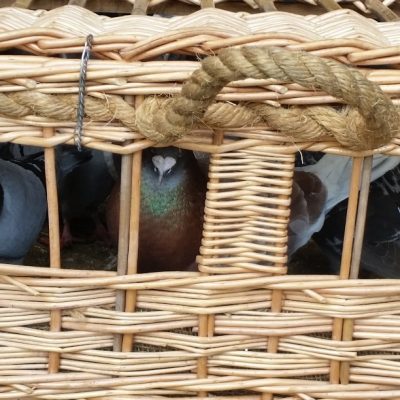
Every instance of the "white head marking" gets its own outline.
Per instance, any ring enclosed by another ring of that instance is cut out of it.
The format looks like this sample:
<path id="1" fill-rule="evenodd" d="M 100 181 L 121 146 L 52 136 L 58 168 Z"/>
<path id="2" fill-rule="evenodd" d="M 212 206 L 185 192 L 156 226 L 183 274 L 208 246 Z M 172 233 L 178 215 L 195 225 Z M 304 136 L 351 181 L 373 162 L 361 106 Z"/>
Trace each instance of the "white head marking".
<path id="1" fill-rule="evenodd" d="M 164 157 L 160 155 L 157 155 L 152 157 L 152 162 L 159 175 L 159 182 L 160 184 L 165 173 L 171 169 L 175 164 L 176 166 L 176 159 L 168 156 L 164 158 Z"/>

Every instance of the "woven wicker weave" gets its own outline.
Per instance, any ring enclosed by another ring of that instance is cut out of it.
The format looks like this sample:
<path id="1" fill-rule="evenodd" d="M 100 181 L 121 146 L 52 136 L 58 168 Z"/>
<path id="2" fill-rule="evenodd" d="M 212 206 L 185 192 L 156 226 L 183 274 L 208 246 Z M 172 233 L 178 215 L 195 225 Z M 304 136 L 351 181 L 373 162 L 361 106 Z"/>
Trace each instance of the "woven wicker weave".
<path id="1" fill-rule="evenodd" d="M 138 225 L 138 197 L 137 177 L 140 172 L 141 150 L 154 143 L 136 130 L 136 116 L 152 95 L 176 95 L 200 62 L 158 61 L 154 59 L 168 52 L 204 56 L 232 46 L 270 46 L 302 51 L 352 65 L 398 104 L 400 100 L 400 22 L 375 22 L 349 10 L 339 10 L 319 16 L 302 16 L 278 12 L 251 14 L 236 14 L 212 8 L 201 10 L 191 15 L 169 19 L 137 15 L 109 18 L 78 7 L 69 6 L 46 12 L 14 8 L 0 8 L 0 48 L 5 50 L 17 48 L 34 54 L 28 56 L 0 55 L 0 141 L 45 147 L 50 229 L 50 268 L 0 265 L 0 399 L 115 399 L 122 400 L 175 398 L 186 399 L 204 398 L 253 400 L 370 399 L 400 399 L 400 280 L 352 280 L 351 253 L 361 243 L 346 240 L 340 276 L 286 276 L 287 228 L 295 153 L 300 149 L 316 150 L 355 157 L 346 236 L 351 239 L 360 221 L 356 221 L 359 175 L 364 158 L 372 154 L 400 155 L 400 136 L 378 148 L 359 151 L 341 146 L 331 135 L 313 139 L 294 138 L 267 125 L 248 105 L 250 101 L 280 109 L 279 105 L 336 105 L 342 102 L 323 91 L 273 79 L 250 79 L 232 82 L 223 89 L 204 117 L 205 122 L 177 141 L 175 146 L 212 153 L 202 247 L 198 259 L 200 272 L 171 272 L 135 275 Z M 95 34 L 93 51 L 98 59 L 89 61 L 87 86 L 90 123 L 85 127 L 82 145 L 124 155 L 126 194 L 122 193 L 121 226 L 118 273 L 86 270 L 84 265 L 72 270 L 61 269 L 54 159 L 54 145 L 74 142 L 75 120 L 68 115 L 74 115 L 80 68 L 78 59 L 49 58 L 64 53 L 81 53 L 88 33 Z"/>
<path id="2" fill-rule="evenodd" d="M 297 3 L 280 0 L 176 0 L 123 0 L 117 1 L 99 0 L 1 0 L 0 5 L 36 9 L 50 9 L 63 6 L 67 4 L 85 7 L 95 12 L 123 14 L 132 12 L 136 14 L 142 14 L 147 12 L 145 11 L 166 13 L 170 15 L 185 15 L 196 11 L 201 7 L 207 7 L 214 6 L 232 11 L 258 12 L 263 11 L 271 11 L 275 9 L 303 14 L 312 13 L 320 14 L 326 11 L 330 11 L 342 8 L 350 8 L 358 11 L 367 16 L 375 16 L 384 21 L 397 19 L 399 8 L 395 0 L 301 0 Z"/>

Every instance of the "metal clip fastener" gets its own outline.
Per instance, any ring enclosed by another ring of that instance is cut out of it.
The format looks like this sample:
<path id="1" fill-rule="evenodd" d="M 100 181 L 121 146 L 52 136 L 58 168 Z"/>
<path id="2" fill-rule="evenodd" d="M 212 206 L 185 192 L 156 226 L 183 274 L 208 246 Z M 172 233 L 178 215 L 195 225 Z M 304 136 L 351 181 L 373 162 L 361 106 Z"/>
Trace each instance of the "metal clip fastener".
<path id="1" fill-rule="evenodd" d="M 85 104 L 86 86 L 87 66 L 90 55 L 91 49 L 92 49 L 93 35 L 89 34 L 86 39 L 84 48 L 82 53 L 80 67 L 79 89 L 77 109 L 77 123 L 74 132 L 74 142 L 77 147 L 78 151 L 81 151 L 82 134 L 83 128 L 83 123 L 85 112 Z"/>

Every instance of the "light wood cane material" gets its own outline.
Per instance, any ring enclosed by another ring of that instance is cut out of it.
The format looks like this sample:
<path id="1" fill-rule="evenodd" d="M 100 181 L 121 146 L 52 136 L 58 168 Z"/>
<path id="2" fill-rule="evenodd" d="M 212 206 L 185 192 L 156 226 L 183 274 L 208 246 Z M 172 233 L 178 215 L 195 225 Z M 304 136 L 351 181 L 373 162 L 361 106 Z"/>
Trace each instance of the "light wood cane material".
<path id="1" fill-rule="evenodd" d="M 393 113 L 400 102 L 400 22 L 375 22 L 349 10 L 338 10 L 318 16 L 293 15 L 275 11 L 252 14 L 235 14 L 219 9 L 220 1 L 186 1 L 206 8 L 187 16 L 168 18 L 136 14 L 154 8 L 156 1 L 129 2 L 129 15 L 112 19 L 72 5 L 46 12 L 17 8 L 0 8 L 0 50 L 26 50 L 30 55 L 0 55 L 0 141 L 45 147 L 50 223 L 51 268 L 0 264 L 0 399 L 87 400 L 201 399 L 207 397 L 220 400 L 400 399 L 400 280 L 357 280 L 357 275 L 368 188 L 368 157 L 375 154 L 400 155 L 400 138 L 396 132 L 380 147 L 362 151 L 339 144 L 331 134 L 317 134 L 317 128 L 301 138 L 280 129 L 291 118 L 305 124 L 325 105 L 335 106 L 327 119 L 328 126 L 343 118 L 342 101 L 322 85 L 311 87 L 303 82 L 289 83 L 284 79 L 257 77 L 227 83 L 197 122 L 173 145 L 211 154 L 202 243 L 197 260 L 199 272 L 136 273 L 137 265 L 141 150 L 156 144 L 139 132 L 140 107 L 151 101 L 155 111 L 164 100 L 180 93 L 183 84 L 200 65 L 196 57 L 216 54 L 229 47 L 267 46 L 303 52 L 355 68 L 358 83 L 368 81 L 379 86 Z M 86 34 L 94 34 L 93 58 L 88 65 L 86 115 L 82 145 L 123 155 L 118 272 L 88 271 L 83 264 L 65 271 L 60 264 L 54 155 L 57 144 L 73 144 L 80 59 L 53 57 L 82 51 Z M 287 276 L 287 234 L 295 155 L 300 149 L 352 156 L 354 165 L 341 275 Z M 193 55 L 195 61 L 166 61 L 160 58 L 166 53 Z M 268 10 L 279 4 L 267 1 L 247 1 L 248 5 Z M 367 164 L 361 180 L 360 175 L 363 159 Z"/>
<path id="2" fill-rule="evenodd" d="M 395 0 L 317 0 L 300 0 L 293 4 L 288 4 L 281 0 L 277 0 L 274 4 L 274 0 L 173 0 L 122 0 L 118 1 L 98 0 L 91 0 L 89 1 L 81 0 L 1 0 L 0 6 L 10 6 L 35 9 L 48 9 L 60 7 L 67 4 L 84 6 L 93 11 L 99 13 L 131 13 L 133 4 L 134 10 L 139 10 L 140 15 L 143 11 L 149 8 L 150 12 L 165 13 L 168 15 L 181 15 L 195 12 L 201 7 L 217 7 L 231 11 L 239 12 L 241 11 L 255 13 L 262 11 L 272 11 L 277 9 L 297 13 L 321 13 L 343 8 L 352 8 L 367 16 L 377 17 L 381 20 L 385 21 L 396 19 L 399 11 Z"/>

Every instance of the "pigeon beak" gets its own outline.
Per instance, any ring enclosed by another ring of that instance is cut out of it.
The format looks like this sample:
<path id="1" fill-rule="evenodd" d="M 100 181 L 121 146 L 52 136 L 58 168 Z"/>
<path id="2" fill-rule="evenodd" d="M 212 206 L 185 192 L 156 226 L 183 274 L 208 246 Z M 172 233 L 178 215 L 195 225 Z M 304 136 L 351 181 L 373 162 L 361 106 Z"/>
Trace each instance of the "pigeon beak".
<path id="1" fill-rule="evenodd" d="M 158 181 L 158 183 L 160 186 L 163 178 L 164 173 L 163 175 L 163 171 L 159 170 L 158 173 L 159 171 Z"/>
<path id="2" fill-rule="evenodd" d="M 160 155 L 155 155 L 157 156 L 152 157 L 152 161 L 153 165 L 157 171 L 158 173 L 158 184 L 161 184 L 162 181 L 165 173 L 173 167 L 176 163 L 176 159 L 173 158 L 168 156 L 164 158 Z"/>

